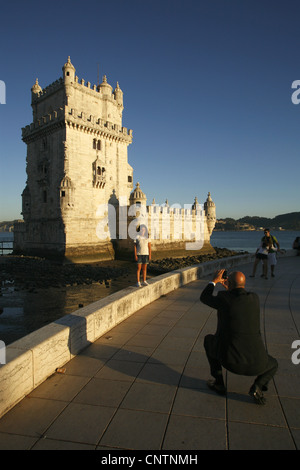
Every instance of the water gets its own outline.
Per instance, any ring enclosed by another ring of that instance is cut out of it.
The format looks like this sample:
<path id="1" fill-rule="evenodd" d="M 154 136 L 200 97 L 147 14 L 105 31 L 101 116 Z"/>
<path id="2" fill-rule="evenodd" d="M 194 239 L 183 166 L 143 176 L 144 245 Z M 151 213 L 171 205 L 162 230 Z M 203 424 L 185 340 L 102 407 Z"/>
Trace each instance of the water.
<path id="1" fill-rule="evenodd" d="M 211 243 L 212 247 L 227 248 L 232 250 L 241 251 L 255 252 L 260 243 L 263 233 L 262 231 L 214 231 L 211 237 Z M 279 242 L 281 248 L 287 250 L 292 249 L 292 245 L 296 237 L 300 235 L 297 231 L 271 231 L 271 234 L 275 236 Z M 0 232 L 0 241 L 7 240 L 13 241 L 14 232 Z M 5 251 L 5 255 L 9 253 L 9 251 Z M 4 246 L 11 246 L 7 244 Z"/>
<path id="2" fill-rule="evenodd" d="M 214 247 L 223 248 L 227 248 L 231 250 L 242 251 L 246 251 L 250 253 L 255 253 L 256 249 L 260 244 L 260 240 L 264 235 L 263 231 L 217 231 L 212 233 L 211 240 L 211 245 Z M 271 231 L 271 235 L 275 236 L 280 244 L 280 249 L 291 250 L 294 241 L 296 237 L 300 235 L 297 231 Z"/>
<path id="3" fill-rule="evenodd" d="M 14 237 L 14 236 L 13 232 L 0 232 L 0 255 L 3 254 L 7 255 L 8 254 L 12 252 L 12 244 Z M 2 247 L 6 249 L 2 251 Z M 2 243 L 3 241 L 3 245 Z"/>

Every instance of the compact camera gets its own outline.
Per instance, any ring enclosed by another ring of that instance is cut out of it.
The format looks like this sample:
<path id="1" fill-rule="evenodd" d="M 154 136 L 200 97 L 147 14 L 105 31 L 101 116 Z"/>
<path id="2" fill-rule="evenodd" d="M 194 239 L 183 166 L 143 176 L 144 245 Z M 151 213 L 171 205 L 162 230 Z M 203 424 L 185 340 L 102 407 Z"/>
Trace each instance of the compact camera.
<path id="1" fill-rule="evenodd" d="M 224 270 L 223 274 L 222 275 L 222 279 L 227 279 L 228 278 L 228 274 L 227 270 Z"/>

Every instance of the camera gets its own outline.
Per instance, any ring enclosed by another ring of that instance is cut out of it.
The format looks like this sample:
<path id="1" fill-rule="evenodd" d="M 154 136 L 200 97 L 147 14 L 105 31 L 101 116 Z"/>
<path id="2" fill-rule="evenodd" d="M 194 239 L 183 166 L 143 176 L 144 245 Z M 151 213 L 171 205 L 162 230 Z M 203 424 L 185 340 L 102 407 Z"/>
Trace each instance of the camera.
<path id="1" fill-rule="evenodd" d="M 228 274 L 227 270 L 224 270 L 223 274 L 222 275 L 222 279 L 227 279 L 228 278 Z"/>

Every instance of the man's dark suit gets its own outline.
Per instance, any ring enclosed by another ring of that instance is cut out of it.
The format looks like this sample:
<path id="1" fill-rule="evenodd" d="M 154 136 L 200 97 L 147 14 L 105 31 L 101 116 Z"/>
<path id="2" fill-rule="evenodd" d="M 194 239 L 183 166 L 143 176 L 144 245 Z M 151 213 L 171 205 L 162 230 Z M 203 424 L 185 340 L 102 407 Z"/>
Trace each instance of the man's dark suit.
<path id="1" fill-rule="evenodd" d="M 210 363 L 213 377 L 215 372 L 222 365 L 224 368 L 236 374 L 251 376 L 258 375 L 257 382 L 261 388 L 267 389 L 267 383 L 274 375 L 277 369 L 278 365 L 276 360 L 267 354 L 262 339 L 260 331 L 260 306 L 257 294 L 248 292 L 243 288 L 238 288 L 225 291 L 219 291 L 216 296 L 213 295 L 214 287 L 214 283 L 209 283 L 202 293 L 200 299 L 203 303 L 217 310 L 218 320 L 217 330 L 215 335 L 208 335 L 205 339 L 204 343 L 208 359 Z"/>

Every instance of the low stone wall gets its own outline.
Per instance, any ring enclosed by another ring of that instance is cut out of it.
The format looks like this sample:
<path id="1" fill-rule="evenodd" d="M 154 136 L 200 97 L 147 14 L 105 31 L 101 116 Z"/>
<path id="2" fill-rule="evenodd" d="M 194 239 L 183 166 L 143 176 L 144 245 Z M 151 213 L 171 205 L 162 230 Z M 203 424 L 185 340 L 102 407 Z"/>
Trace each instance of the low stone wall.
<path id="1" fill-rule="evenodd" d="M 67 315 L 11 344 L 6 349 L 6 364 L 0 366 L 0 417 L 2 416 L 41 383 L 54 373 L 56 369 L 64 365 L 85 348 L 115 326 L 140 309 L 179 287 L 212 273 L 217 270 L 226 268 L 230 269 L 235 266 L 253 261 L 254 255 L 251 254 L 219 259 L 158 276 L 149 280 L 149 286 L 141 288 L 129 287 Z"/>

